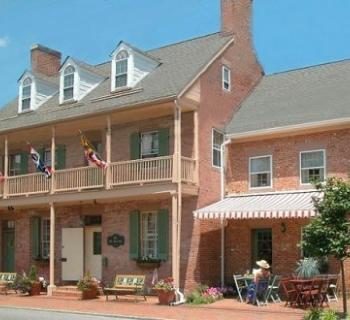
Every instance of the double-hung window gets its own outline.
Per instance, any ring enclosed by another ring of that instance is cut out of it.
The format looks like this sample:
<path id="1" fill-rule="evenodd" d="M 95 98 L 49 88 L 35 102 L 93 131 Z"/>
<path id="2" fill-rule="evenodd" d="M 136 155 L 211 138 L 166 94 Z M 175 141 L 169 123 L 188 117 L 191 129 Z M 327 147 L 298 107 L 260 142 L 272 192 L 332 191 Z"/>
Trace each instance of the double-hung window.
<path id="1" fill-rule="evenodd" d="M 321 182 L 325 180 L 325 150 L 314 150 L 312 151 L 305 151 L 300 153 L 300 172 L 301 184 L 308 184 L 314 182 Z"/>
<path id="2" fill-rule="evenodd" d="M 68 66 L 64 71 L 63 95 L 63 99 L 64 101 L 71 100 L 74 98 L 74 86 L 75 68 L 72 66 Z"/>
<path id="3" fill-rule="evenodd" d="M 158 239 L 157 228 L 157 212 L 142 212 L 141 215 L 141 253 L 142 257 L 154 258 L 158 257 L 157 250 L 157 243 Z"/>
<path id="4" fill-rule="evenodd" d="M 141 158 L 150 158 L 159 156 L 159 134 L 158 130 L 153 132 L 149 132 L 141 133 Z"/>
<path id="5" fill-rule="evenodd" d="M 223 90 L 227 91 L 231 91 L 231 69 L 226 66 L 222 66 L 222 86 Z"/>
<path id="6" fill-rule="evenodd" d="M 47 259 L 49 258 L 50 246 L 50 219 L 48 218 L 44 218 L 42 219 L 41 220 L 41 256 L 43 259 Z"/>
<path id="7" fill-rule="evenodd" d="M 31 99 L 32 85 L 32 81 L 30 78 L 26 78 L 23 82 L 22 87 L 22 105 L 21 110 L 24 111 L 30 110 L 31 106 Z"/>
<path id="8" fill-rule="evenodd" d="M 268 155 L 268 156 L 253 157 L 249 159 L 249 174 L 250 188 L 257 188 L 272 187 L 272 156 Z"/>
<path id="9" fill-rule="evenodd" d="M 221 156 L 222 158 L 221 151 L 221 146 L 223 142 L 224 138 L 224 136 L 222 133 L 215 129 L 213 129 L 212 132 L 212 165 L 215 167 L 221 167 Z"/>
<path id="10" fill-rule="evenodd" d="M 116 71 L 115 76 L 115 88 L 119 88 L 126 87 L 128 79 L 127 80 L 128 72 L 128 60 L 129 56 L 127 52 L 128 51 L 122 50 L 124 51 L 120 51 L 116 57 L 115 68 Z"/>

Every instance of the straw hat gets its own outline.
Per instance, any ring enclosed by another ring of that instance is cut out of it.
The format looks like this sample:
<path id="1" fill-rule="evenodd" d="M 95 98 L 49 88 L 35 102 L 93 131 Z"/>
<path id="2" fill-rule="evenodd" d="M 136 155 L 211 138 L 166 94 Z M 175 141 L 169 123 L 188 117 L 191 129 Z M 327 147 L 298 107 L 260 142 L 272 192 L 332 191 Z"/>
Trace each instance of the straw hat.
<path id="1" fill-rule="evenodd" d="M 270 267 L 270 266 L 266 260 L 259 260 L 261 261 L 257 261 L 256 264 L 260 267 L 264 269 L 269 269 Z"/>

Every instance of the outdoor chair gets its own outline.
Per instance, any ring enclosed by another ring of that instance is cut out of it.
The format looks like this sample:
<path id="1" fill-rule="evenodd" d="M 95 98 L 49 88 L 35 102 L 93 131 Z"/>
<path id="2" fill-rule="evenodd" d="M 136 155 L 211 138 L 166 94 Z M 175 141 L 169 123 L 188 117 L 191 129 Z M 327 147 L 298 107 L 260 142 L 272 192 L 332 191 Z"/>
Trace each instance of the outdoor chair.
<path id="1" fill-rule="evenodd" d="M 319 307 L 323 307 L 323 303 L 326 303 L 327 305 L 328 306 L 327 294 L 329 286 L 329 279 L 327 278 L 323 278 L 319 283 L 319 293 L 318 297 Z"/>
<path id="2" fill-rule="evenodd" d="M 301 300 L 303 304 L 304 307 L 312 306 L 315 307 L 318 303 L 320 300 L 320 289 L 322 285 L 323 280 L 318 278 L 314 278 L 316 279 L 313 279 L 311 285 L 309 285 L 307 289 L 303 291 L 301 291 Z"/>
<path id="3" fill-rule="evenodd" d="M 246 279 L 241 275 L 233 275 L 233 277 L 237 293 L 238 294 L 237 299 L 241 300 L 239 301 L 242 302 L 243 302 L 243 297 L 245 298 L 247 292 L 248 286 Z"/>
<path id="4" fill-rule="evenodd" d="M 289 281 L 291 280 L 287 278 L 283 278 L 285 279 L 281 279 L 280 284 L 282 288 L 283 292 L 284 295 L 286 300 L 285 305 L 286 306 L 289 304 L 291 307 L 295 305 L 296 304 L 297 292 L 294 287 L 293 287 Z"/>
<path id="5" fill-rule="evenodd" d="M 271 300 L 275 303 L 280 303 L 281 301 L 279 294 L 279 293 L 281 282 L 282 277 L 278 275 L 276 275 L 270 279 L 272 279 L 272 280 L 268 288 L 269 290 L 267 300 L 271 298 Z"/>
<path id="6" fill-rule="evenodd" d="M 328 279 L 329 283 L 327 293 L 326 295 L 328 303 L 333 301 L 338 302 L 337 291 L 337 289 L 338 275 L 329 275 Z"/>
<path id="7" fill-rule="evenodd" d="M 253 304 L 255 304 L 258 306 L 268 305 L 267 304 L 268 296 L 270 291 L 269 289 L 269 285 L 270 279 L 260 279 L 256 287 L 254 295 Z"/>

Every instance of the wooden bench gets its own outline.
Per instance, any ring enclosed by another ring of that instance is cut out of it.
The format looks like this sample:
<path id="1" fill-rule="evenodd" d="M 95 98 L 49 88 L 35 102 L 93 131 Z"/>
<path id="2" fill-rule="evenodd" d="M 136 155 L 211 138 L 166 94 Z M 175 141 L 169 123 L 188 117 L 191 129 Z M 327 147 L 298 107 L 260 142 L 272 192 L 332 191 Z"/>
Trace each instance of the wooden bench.
<path id="1" fill-rule="evenodd" d="M 106 296 L 106 301 L 108 301 L 108 295 L 115 295 L 117 300 L 119 295 L 135 295 L 135 296 L 139 295 L 144 297 L 144 300 L 146 300 L 145 291 L 145 275 L 116 275 L 113 287 L 109 288 L 104 288 L 103 291 Z M 136 301 L 136 296 L 135 299 Z"/>
<path id="2" fill-rule="evenodd" d="M 8 286 L 14 282 L 17 276 L 17 273 L 7 272 L 0 272 L 0 292 L 4 292 L 7 295 Z"/>

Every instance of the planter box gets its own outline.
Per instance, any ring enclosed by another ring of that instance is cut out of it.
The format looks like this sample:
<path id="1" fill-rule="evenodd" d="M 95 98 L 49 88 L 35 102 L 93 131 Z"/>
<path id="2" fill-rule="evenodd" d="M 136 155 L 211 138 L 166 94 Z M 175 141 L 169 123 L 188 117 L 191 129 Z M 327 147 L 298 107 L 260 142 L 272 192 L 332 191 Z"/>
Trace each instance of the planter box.
<path id="1" fill-rule="evenodd" d="M 142 268 L 146 268 L 150 269 L 159 268 L 161 263 L 160 261 L 155 261 L 151 262 L 147 261 L 136 261 L 137 265 Z"/>
<path id="2" fill-rule="evenodd" d="M 82 291 L 82 298 L 83 300 L 88 299 L 93 299 L 97 297 L 97 288 L 90 288 L 90 289 Z"/>

